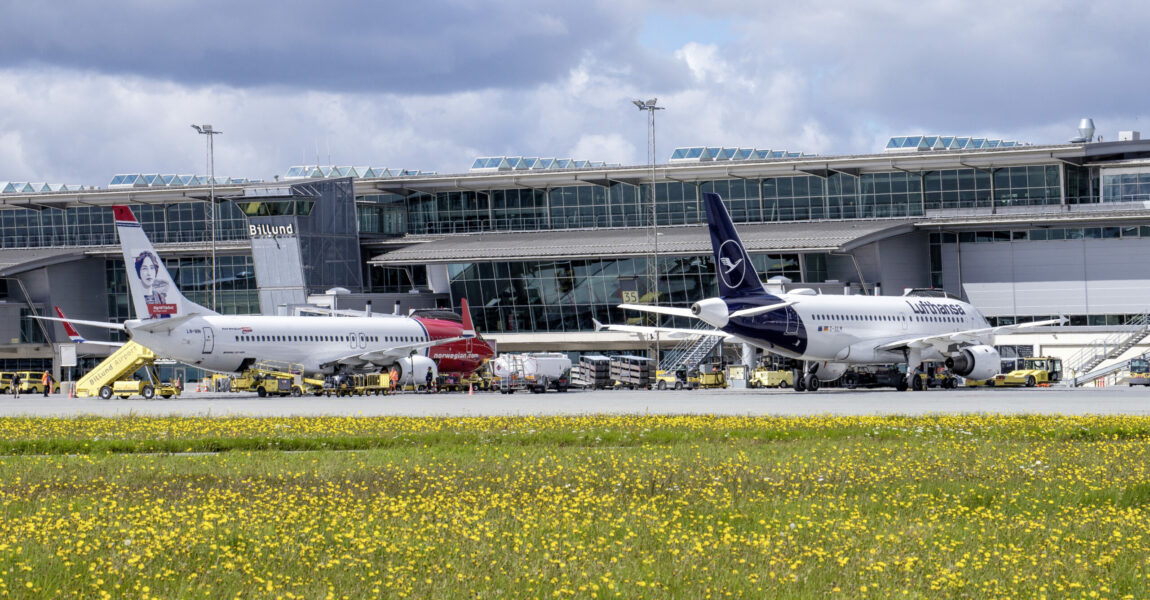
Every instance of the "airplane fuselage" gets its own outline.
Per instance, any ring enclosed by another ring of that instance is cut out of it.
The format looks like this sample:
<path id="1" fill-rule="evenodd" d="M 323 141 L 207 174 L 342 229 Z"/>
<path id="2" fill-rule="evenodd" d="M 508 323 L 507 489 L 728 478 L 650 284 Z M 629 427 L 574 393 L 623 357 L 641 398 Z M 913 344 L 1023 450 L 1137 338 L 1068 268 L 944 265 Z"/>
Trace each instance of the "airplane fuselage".
<path id="1" fill-rule="evenodd" d="M 332 373 L 339 365 L 335 363 L 344 357 L 343 365 L 353 367 L 373 364 L 383 366 L 407 356 L 391 356 L 385 351 L 370 354 L 369 349 L 426 342 L 460 336 L 462 328 L 457 324 L 437 319 L 422 319 L 385 315 L 370 317 L 291 317 L 248 315 L 203 315 L 173 322 L 172 327 L 155 329 L 156 320 L 128 321 L 126 325 L 134 340 L 162 356 L 213 371 L 236 372 L 256 361 L 270 360 L 301 365 L 306 374 Z M 483 340 L 471 338 L 416 350 L 415 355 L 436 358 L 437 354 L 449 364 L 440 363 L 439 369 L 445 371 L 474 371 L 492 352 Z M 348 362 L 346 356 L 367 352 L 368 361 Z M 147 324 L 152 330 L 141 328 L 140 324 Z"/>
<path id="2" fill-rule="evenodd" d="M 792 358 L 850 363 L 875 364 L 905 361 L 905 356 L 900 352 L 875 350 L 875 346 L 883 340 L 943 334 L 989 327 L 984 317 L 970 304 L 953 299 L 913 296 L 885 297 L 789 294 L 776 298 L 726 300 L 731 312 L 784 300 L 796 300 L 796 304 L 761 315 L 732 318 L 722 329 L 746 342 Z M 925 361 L 942 358 L 938 353 L 929 350 L 921 356 Z"/>

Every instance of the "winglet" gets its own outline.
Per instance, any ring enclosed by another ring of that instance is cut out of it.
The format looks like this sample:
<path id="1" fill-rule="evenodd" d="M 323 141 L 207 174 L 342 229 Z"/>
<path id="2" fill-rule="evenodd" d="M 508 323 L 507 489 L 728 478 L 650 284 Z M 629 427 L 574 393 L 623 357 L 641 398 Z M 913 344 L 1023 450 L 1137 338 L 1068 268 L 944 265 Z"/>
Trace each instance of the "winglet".
<path id="1" fill-rule="evenodd" d="M 468 302 L 466 298 L 461 298 L 462 334 L 463 337 L 476 337 Z"/>
<path id="2" fill-rule="evenodd" d="M 594 331 L 598 332 L 600 331 L 605 327 L 603 323 L 599 322 L 596 318 L 592 318 L 593 325 L 594 327 Z"/>
<path id="3" fill-rule="evenodd" d="M 86 341 L 70 323 L 66 320 L 66 317 L 59 306 L 54 306 L 55 311 L 60 318 L 62 323 L 69 338 L 76 343 L 82 343 Z"/>

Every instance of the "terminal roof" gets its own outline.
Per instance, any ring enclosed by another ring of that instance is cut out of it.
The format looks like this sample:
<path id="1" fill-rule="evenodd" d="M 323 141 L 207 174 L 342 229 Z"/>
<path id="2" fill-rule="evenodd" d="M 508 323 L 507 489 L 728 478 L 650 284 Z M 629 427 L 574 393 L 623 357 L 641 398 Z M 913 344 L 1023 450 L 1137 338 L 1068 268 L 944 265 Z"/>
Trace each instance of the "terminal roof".
<path id="1" fill-rule="evenodd" d="M 649 235 L 644 235 L 642 228 L 612 228 L 608 229 L 496 233 L 426 237 L 424 242 L 376 256 L 368 262 L 374 265 L 407 265 L 425 263 L 449 263 L 508 260 L 540 260 L 647 256 L 653 249 Z M 809 251 L 836 251 L 912 231 L 915 221 L 907 219 L 873 220 L 744 224 L 738 226 L 740 236 L 747 250 L 754 253 Z M 659 227 L 658 249 L 659 255 L 676 256 L 707 254 L 711 252 L 711 240 L 705 225 Z M 413 242 L 419 235 L 407 238 Z"/>

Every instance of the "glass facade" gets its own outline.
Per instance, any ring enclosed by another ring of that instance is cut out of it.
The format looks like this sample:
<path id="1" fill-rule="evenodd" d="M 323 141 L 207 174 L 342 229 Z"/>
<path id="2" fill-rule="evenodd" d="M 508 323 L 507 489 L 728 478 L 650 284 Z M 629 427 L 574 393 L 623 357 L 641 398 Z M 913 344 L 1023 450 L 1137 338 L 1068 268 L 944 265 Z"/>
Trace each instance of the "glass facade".
<path id="1" fill-rule="evenodd" d="M 655 185 L 659 226 L 704 223 L 699 194 L 713 191 L 724 197 L 735 223 L 913 217 L 926 215 L 926 210 L 1060 204 L 1063 196 L 1058 165 L 1036 165 L 989 170 L 953 169 L 912 173 L 900 171 L 861 174 L 831 173 L 824 177 L 805 175 L 756 179 L 719 179 L 697 182 L 660 182 Z M 502 189 L 416 193 L 406 197 L 385 194 L 359 197 L 360 232 L 430 234 L 644 226 L 650 225 L 649 186 L 615 182 L 607 186 L 569 186 L 540 189 Z M 1072 183 L 1086 187 L 1075 191 L 1075 201 L 1091 201 L 1089 172 L 1075 171 Z"/>
<path id="2" fill-rule="evenodd" d="M 1150 201 L 1150 168 L 1141 168 L 1137 169 L 1115 169 L 1102 171 L 1102 202 L 1145 202 Z"/>
<path id="3" fill-rule="evenodd" d="M 638 323 L 643 317 L 617 308 L 621 302 L 653 303 L 654 287 L 646 273 L 646 258 L 622 259 L 500 262 L 450 264 L 448 268 L 452 297 L 457 306 L 461 297 L 471 300 L 472 314 L 477 329 L 487 332 L 567 332 L 593 330 L 592 318 L 604 323 Z M 688 306 L 700 298 L 718 295 L 712 256 L 659 257 L 659 298 L 662 305 Z M 752 255 L 752 261 L 762 279 L 782 275 L 796 282 L 803 281 L 802 262 L 799 254 Z M 826 279 L 825 255 L 806 255 L 806 262 L 815 266 L 814 276 Z M 677 323 L 672 317 L 664 317 L 661 324 L 688 327 L 688 323 Z"/>
<path id="4" fill-rule="evenodd" d="M 46 208 L 42 210 L 14 209 L 0 211 L 0 248 L 10 248 L 118 245 L 112 209 L 105 207 L 84 206 L 65 209 Z M 175 243 L 204 242 L 211 239 L 208 206 L 205 202 L 184 202 L 161 205 L 133 205 L 133 212 L 153 243 Z M 237 206 L 231 203 L 221 203 L 216 222 L 216 241 L 246 240 L 248 236 L 247 220 Z"/>

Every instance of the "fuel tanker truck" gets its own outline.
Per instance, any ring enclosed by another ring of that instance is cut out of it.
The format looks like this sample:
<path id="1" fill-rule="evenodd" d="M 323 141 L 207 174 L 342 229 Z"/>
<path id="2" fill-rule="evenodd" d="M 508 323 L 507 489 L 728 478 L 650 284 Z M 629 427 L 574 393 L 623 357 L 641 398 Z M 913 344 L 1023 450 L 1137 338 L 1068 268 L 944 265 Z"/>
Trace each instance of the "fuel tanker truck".
<path id="1" fill-rule="evenodd" d="M 529 390 L 534 393 L 543 393 L 549 388 L 564 393 L 568 390 L 571 361 L 564 353 L 528 353 L 526 354 L 503 354 L 491 361 L 492 383 L 494 388 L 505 394 L 521 390 Z"/>

